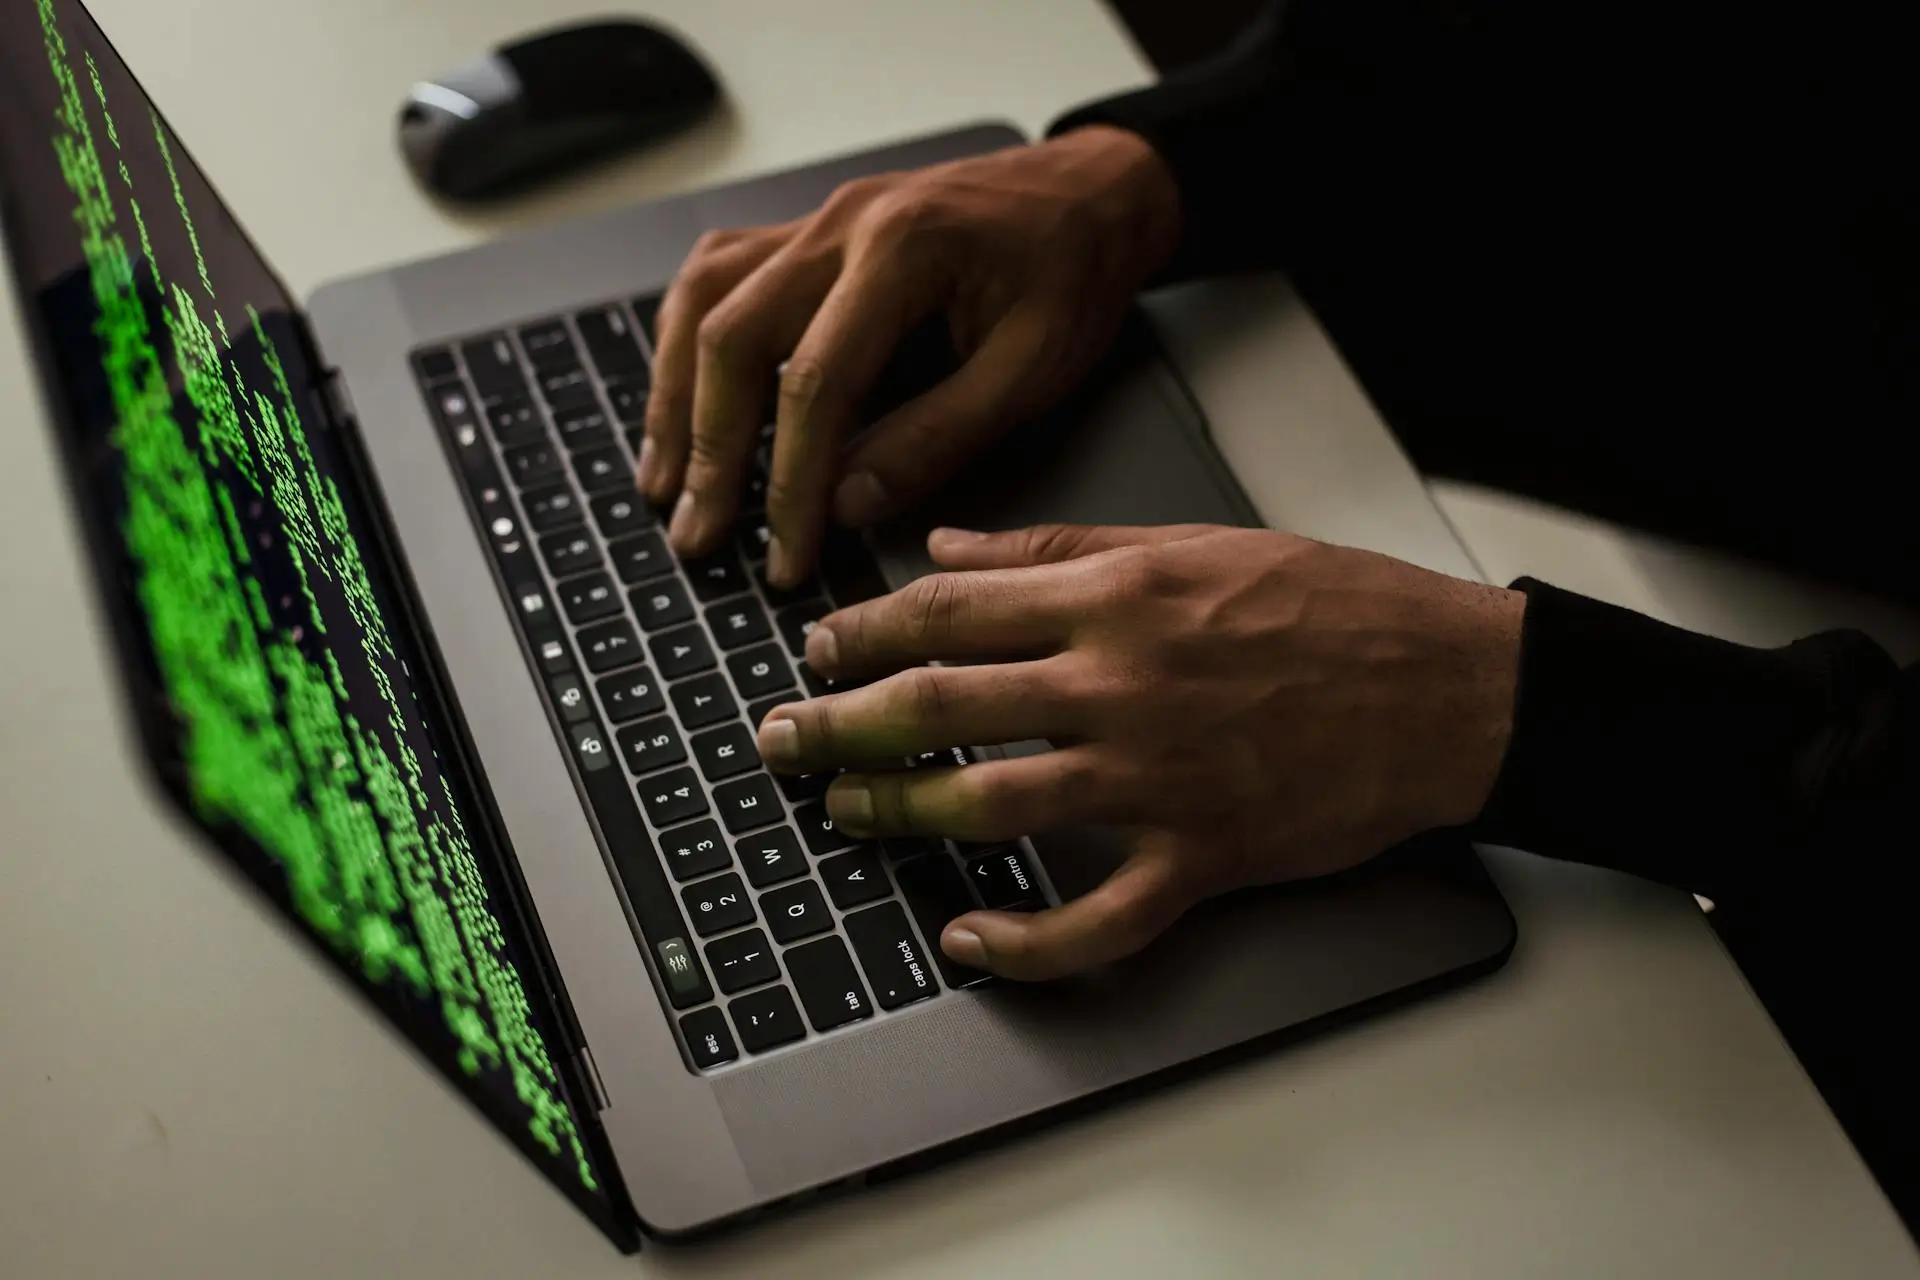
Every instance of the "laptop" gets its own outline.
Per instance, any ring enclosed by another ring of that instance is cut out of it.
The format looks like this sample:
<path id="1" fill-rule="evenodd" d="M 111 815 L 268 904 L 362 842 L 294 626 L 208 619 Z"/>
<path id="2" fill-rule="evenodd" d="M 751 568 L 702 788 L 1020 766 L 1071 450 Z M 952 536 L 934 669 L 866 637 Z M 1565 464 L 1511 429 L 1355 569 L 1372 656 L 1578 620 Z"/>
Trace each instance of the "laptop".
<path id="1" fill-rule="evenodd" d="M 1348 875 L 1206 903 L 1138 957 L 1074 981 L 1019 986 L 952 964 L 936 947 L 942 924 L 976 905 L 1034 911 L 1087 891 L 1122 854 L 1115 832 L 1066 830 L 996 846 L 846 841 L 824 816 L 824 778 L 779 779 L 758 767 L 752 729 L 770 705 L 821 691 L 800 657 L 812 621 L 926 573 L 920 538 L 933 520 L 1006 528 L 1040 520 L 1257 523 L 1255 513 L 1210 445 L 1202 416 L 1138 317 L 1074 400 L 1008 437 L 914 521 L 832 543 L 817 582 L 778 592 L 763 581 L 764 530 L 749 513 L 730 548 L 698 563 L 677 562 L 629 480 L 660 294 L 703 229 L 791 219 L 855 175 L 936 162 L 1017 142 L 1006 127 L 975 127 L 642 207 L 331 285 L 302 307 L 284 289 L 77 0 L 8 0 L 0 9 L 0 183 L 8 257 L 124 677 L 127 720 L 162 795 L 506 1138 L 620 1247 L 710 1231 L 815 1193 L 879 1180 L 1498 967 L 1514 945 L 1514 921 L 1470 847 L 1434 834 Z M 987 744 L 901 765 L 965 764 L 1046 744 Z"/>

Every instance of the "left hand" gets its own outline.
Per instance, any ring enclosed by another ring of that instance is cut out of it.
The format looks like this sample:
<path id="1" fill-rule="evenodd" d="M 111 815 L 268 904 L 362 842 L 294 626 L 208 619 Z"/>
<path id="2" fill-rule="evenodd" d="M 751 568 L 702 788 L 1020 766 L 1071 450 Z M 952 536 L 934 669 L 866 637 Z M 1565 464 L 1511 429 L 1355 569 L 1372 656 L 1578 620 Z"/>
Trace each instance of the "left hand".
<path id="1" fill-rule="evenodd" d="M 807 643 L 810 666 L 833 681 L 880 677 L 876 683 L 771 711 L 759 732 L 759 751 L 772 769 L 802 774 L 851 768 L 827 792 L 828 811 L 844 832 L 864 836 L 925 834 L 988 842 L 1080 823 L 1119 826 L 1136 832 L 1135 854 L 1100 888 L 1062 907 L 1030 915 L 974 911 L 947 926 L 941 945 L 954 959 L 1018 979 L 1046 979 L 1110 961 L 1143 947 L 1199 899 L 1237 887 L 1322 875 L 1353 866 L 1422 831 L 1472 820 L 1499 773 L 1511 727 L 1524 596 L 1425 571 L 1400 561 L 1271 532 L 1198 525 L 1149 529 L 1048 526 L 993 536 L 937 530 L 928 548 L 947 572 L 821 621 Z M 1039 756 L 912 772 L 884 768 L 928 750 L 1046 738 L 1058 749 Z M 942 658 L 976 665 L 922 667 Z"/>

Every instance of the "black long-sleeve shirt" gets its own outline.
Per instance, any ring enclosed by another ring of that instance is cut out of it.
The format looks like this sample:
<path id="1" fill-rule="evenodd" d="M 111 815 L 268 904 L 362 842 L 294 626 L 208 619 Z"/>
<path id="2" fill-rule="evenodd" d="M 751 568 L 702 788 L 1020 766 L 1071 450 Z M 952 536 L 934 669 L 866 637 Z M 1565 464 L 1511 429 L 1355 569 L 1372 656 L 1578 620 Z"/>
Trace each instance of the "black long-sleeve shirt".
<path id="1" fill-rule="evenodd" d="M 1292 273 L 1396 426 L 1404 413 L 1444 458 L 1450 432 L 1527 460 L 1550 492 L 1610 491 L 1616 512 L 1680 531 L 1711 530 L 1752 551 L 1920 598 L 1920 519 L 1905 442 L 1920 424 L 1920 95 L 1904 6 L 1567 5 L 1494 0 L 1292 0 L 1219 60 L 1064 118 L 1055 131 L 1098 120 L 1142 133 L 1169 164 L 1183 200 L 1184 235 L 1170 278 L 1271 265 Z M 1529 580 L 1516 724 L 1505 766 L 1475 833 L 1486 840 L 1629 871 L 1709 896 L 1768 941 L 1748 972 L 1911 1226 L 1920 1196 L 1920 1111 L 1910 1099 L 1920 1055 L 1906 1045 L 1920 957 L 1912 866 L 1920 845 L 1920 668 L 1903 671 L 1863 635 L 1835 632 L 1765 651 L 1702 637 Z"/>

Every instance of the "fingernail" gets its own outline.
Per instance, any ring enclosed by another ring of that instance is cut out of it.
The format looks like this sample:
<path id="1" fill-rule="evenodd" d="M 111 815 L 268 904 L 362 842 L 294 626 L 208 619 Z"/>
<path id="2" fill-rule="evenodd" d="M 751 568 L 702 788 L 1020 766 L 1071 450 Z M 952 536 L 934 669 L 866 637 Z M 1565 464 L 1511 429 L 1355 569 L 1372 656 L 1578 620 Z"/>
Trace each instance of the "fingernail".
<path id="1" fill-rule="evenodd" d="M 841 828 L 850 833 L 859 834 L 871 828 L 874 815 L 871 791 L 863 784 L 856 783 L 850 784 L 843 781 L 829 790 L 829 805 L 832 817 Z"/>
<path id="2" fill-rule="evenodd" d="M 757 745 L 762 759 L 772 763 L 792 763 L 797 761 L 800 752 L 797 725 L 791 720 L 770 718 L 760 726 Z"/>
<path id="3" fill-rule="evenodd" d="M 976 542 L 990 536 L 983 532 L 951 527 L 940 527 L 931 531 L 928 536 L 930 543 L 951 542 Z"/>
<path id="4" fill-rule="evenodd" d="M 773 585 L 786 587 L 796 585 L 794 581 L 794 568 L 792 556 L 781 536 L 776 533 L 771 538 L 768 545 L 768 576 Z"/>
<path id="5" fill-rule="evenodd" d="M 872 472 L 860 471 L 847 476 L 839 485 L 834 496 L 834 518 L 840 525 L 857 527 L 871 524 L 882 517 L 888 502 L 888 493 Z"/>
<path id="6" fill-rule="evenodd" d="M 837 638 L 829 627 L 816 625 L 808 637 L 806 647 L 807 662 L 815 671 L 824 675 L 838 668 L 839 656 Z"/>
<path id="7" fill-rule="evenodd" d="M 693 494 L 689 491 L 681 494 L 676 504 L 669 528 L 669 539 L 677 548 L 689 545 L 694 531 L 693 527 L 696 519 L 696 503 Z"/>
<path id="8" fill-rule="evenodd" d="M 655 474 L 658 464 L 657 455 L 650 437 L 646 437 L 641 440 L 637 461 L 636 474 L 638 487 L 650 491 L 656 483 L 658 478 Z"/>
<path id="9" fill-rule="evenodd" d="M 946 954 L 957 962 L 982 969 L 986 964 L 986 955 L 984 945 L 980 937 L 971 930 L 959 927 L 950 927 L 942 934 L 941 945 Z"/>

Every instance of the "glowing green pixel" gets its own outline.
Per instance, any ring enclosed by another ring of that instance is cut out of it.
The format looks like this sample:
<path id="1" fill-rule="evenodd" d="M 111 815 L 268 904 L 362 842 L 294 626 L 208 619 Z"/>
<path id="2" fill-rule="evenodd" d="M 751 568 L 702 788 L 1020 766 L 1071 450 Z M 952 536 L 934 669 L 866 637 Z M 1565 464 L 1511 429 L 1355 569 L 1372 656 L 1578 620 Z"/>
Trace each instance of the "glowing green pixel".
<path id="1" fill-rule="evenodd" d="M 191 430 L 180 420 L 96 144 L 87 107 L 51 0 L 37 0 L 49 62 L 61 98 L 51 145 L 76 204 L 73 214 L 98 314 L 94 329 L 114 409 L 125 499 L 121 528 L 162 682 L 179 725 L 191 799 L 203 817 L 243 828 L 283 868 L 294 909 L 343 959 L 376 984 L 399 984 L 437 1005 L 465 1072 L 504 1071 L 529 1114 L 527 1130 L 546 1152 L 568 1159 L 585 1189 L 599 1189 L 545 1044 L 530 1022 L 530 1007 L 446 780 L 431 797 L 389 672 L 400 665 L 339 492 L 315 464 L 280 354 L 250 307 L 249 327 L 267 371 L 266 386 L 252 386 L 234 357 L 214 285 L 164 127 L 155 115 L 152 128 L 211 316 L 210 328 L 196 290 L 163 279 L 126 163 L 116 164 L 157 296 L 178 383 L 192 411 Z M 250 505 L 277 518 L 279 547 L 303 583 L 304 621 L 277 621 L 258 579 L 240 508 Z M 381 697 L 392 746 L 354 716 L 340 657 L 315 639 L 357 634 L 365 680 Z M 121 146 L 103 83 L 89 55 L 86 74 L 109 140 Z M 335 584 L 347 616 L 328 620 L 313 583 Z"/>

